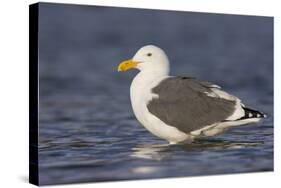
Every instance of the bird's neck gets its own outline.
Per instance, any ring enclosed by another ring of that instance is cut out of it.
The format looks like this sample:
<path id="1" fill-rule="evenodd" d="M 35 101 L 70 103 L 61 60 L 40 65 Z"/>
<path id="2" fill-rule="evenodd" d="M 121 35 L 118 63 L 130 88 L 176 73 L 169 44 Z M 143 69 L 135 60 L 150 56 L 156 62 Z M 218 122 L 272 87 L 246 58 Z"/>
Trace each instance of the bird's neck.
<path id="1" fill-rule="evenodd" d="M 150 70 L 146 70 L 144 71 L 140 71 L 136 76 L 134 80 L 136 80 L 136 81 L 144 83 L 144 84 L 153 82 L 154 81 L 159 79 L 160 78 L 167 77 L 169 75 L 169 71 L 161 71 L 157 70 L 157 71 Z"/>
<path id="2" fill-rule="evenodd" d="M 167 75 L 169 74 L 157 71 L 155 72 L 149 71 L 142 71 L 138 73 L 133 80 L 130 89 L 131 97 L 134 97 L 139 98 L 136 96 L 143 95 L 142 93 L 147 91 L 148 90 L 149 90 L 155 85 L 165 78 L 169 76 Z"/>

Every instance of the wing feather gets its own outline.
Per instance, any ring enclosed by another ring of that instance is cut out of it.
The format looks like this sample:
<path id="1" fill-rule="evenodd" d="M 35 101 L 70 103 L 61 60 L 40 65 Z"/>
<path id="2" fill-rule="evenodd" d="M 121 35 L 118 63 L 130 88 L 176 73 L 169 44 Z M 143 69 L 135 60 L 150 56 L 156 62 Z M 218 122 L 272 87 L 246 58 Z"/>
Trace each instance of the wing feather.
<path id="1" fill-rule="evenodd" d="M 188 133 L 192 131 L 197 130 L 211 124 L 222 121 L 233 114 L 235 110 L 236 100 L 229 100 L 225 98 L 208 96 L 207 93 L 215 94 L 212 89 L 214 88 L 219 89 L 219 86 L 204 81 L 200 81 L 193 78 L 183 77 L 169 77 L 152 89 L 153 93 L 158 95 L 158 98 L 153 98 L 147 105 L 148 111 L 157 117 L 167 124 L 175 127 L 184 132 Z"/>

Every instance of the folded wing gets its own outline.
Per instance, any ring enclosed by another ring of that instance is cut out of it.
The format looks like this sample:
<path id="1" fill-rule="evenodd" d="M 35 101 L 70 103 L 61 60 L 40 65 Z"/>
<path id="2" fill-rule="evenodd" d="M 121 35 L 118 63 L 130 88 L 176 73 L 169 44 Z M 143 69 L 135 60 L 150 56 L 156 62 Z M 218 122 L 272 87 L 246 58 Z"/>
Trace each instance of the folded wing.
<path id="1" fill-rule="evenodd" d="M 193 78 L 185 77 L 170 77 L 165 79 L 152 89 L 152 93 L 156 94 L 158 97 L 154 98 L 148 102 L 147 107 L 150 113 L 157 117 L 168 125 L 173 126 L 182 131 L 188 133 L 202 128 L 209 125 L 231 119 L 238 119 L 245 115 L 239 99 L 222 91 L 219 86 L 204 81 L 200 81 Z"/>

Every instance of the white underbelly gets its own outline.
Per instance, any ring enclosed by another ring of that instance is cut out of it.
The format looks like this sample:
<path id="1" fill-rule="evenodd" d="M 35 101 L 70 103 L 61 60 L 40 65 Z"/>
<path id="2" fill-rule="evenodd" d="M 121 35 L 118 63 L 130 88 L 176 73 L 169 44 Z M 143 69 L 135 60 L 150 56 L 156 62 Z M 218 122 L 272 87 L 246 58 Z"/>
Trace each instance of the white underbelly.
<path id="1" fill-rule="evenodd" d="M 168 125 L 163 122 L 158 118 L 149 112 L 147 108 L 147 103 L 154 97 L 158 97 L 153 94 L 152 95 L 151 89 L 154 85 L 150 86 L 146 85 L 142 88 L 140 83 L 135 83 L 134 80 L 131 86 L 131 94 L 130 92 L 132 106 L 134 113 L 138 121 L 149 131 L 156 136 L 169 141 L 171 143 L 177 143 L 185 140 L 190 138 L 190 136 L 180 131 L 176 128 Z"/>
<path id="2" fill-rule="evenodd" d="M 180 131 L 174 127 L 168 125 L 163 122 L 155 116 L 149 112 L 146 106 L 146 104 L 134 104 L 133 102 L 133 109 L 137 119 L 146 129 L 156 136 L 169 141 L 171 143 L 177 143 L 185 140 L 189 138 L 189 135 L 186 134 Z"/>

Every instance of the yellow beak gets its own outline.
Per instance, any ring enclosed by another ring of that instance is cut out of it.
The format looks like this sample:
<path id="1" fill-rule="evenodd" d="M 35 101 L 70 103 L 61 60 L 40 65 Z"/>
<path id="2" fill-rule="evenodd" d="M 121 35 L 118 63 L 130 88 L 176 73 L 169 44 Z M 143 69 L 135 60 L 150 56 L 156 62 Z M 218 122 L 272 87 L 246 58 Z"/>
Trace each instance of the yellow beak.
<path id="1" fill-rule="evenodd" d="M 127 60 L 126 60 L 120 63 L 118 67 L 118 72 L 122 71 L 126 71 L 130 69 L 135 68 L 139 63 L 140 62 L 136 62 L 131 59 Z"/>

